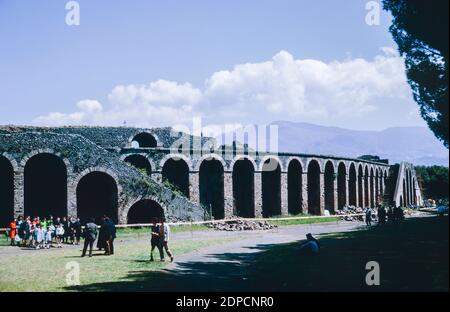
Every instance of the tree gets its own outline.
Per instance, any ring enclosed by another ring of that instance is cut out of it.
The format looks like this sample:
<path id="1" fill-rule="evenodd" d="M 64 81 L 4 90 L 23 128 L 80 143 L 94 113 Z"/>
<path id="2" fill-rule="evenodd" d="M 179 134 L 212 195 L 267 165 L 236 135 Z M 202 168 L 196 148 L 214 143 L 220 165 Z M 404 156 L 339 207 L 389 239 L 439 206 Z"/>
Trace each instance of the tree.
<path id="1" fill-rule="evenodd" d="M 431 1 L 417 0 L 383 0 L 383 9 L 391 12 L 393 19 L 390 31 L 398 46 L 400 54 L 405 57 L 406 75 L 413 92 L 413 96 L 420 108 L 421 115 L 435 135 L 448 149 L 449 131 L 448 74 L 449 24 L 448 16 L 449 6 L 449 0 L 435 0 Z"/>
<path id="2" fill-rule="evenodd" d="M 438 199 L 449 199 L 449 168 L 441 166 L 419 166 L 415 167 L 417 175 L 421 180 L 424 193 L 425 197 L 437 200 Z"/>

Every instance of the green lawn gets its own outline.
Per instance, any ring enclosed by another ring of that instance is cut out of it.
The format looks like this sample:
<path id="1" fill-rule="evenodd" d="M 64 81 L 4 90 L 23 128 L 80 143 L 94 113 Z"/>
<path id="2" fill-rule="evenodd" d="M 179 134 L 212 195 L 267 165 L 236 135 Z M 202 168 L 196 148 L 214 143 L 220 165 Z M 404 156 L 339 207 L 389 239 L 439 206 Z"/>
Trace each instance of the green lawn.
<path id="1" fill-rule="evenodd" d="M 136 240 L 123 244 L 116 244 L 115 256 L 103 256 L 101 252 L 95 252 L 92 258 L 80 258 L 81 248 L 72 248 L 66 247 L 61 249 L 43 250 L 23 250 L 17 255 L 0 255 L 0 291 L 64 291 L 66 286 L 66 275 L 69 271 L 65 267 L 68 262 L 77 261 L 80 265 L 80 279 L 81 285 L 96 283 L 120 281 L 126 281 L 128 276 L 134 272 L 152 272 L 163 268 L 168 264 L 157 261 L 149 263 L 149 241 Z M 175 256 L 209 246 L 229 242 L 230 238 L 213 239 L 187 240 L 174 241 L 171 245 L 171 249 Z M 157 249 L 154 253 L 155 259 L 159 259 Z M 3 249 L 12 247 L 0 247 Z"/>
<path id="2" fill-rule="evenodd" d="M 99 282 L 74 288 L 83 291 L 108 291 L 112 290 L 135 291 L 288 291 L 448 291 L 448 223 L 448 217 L 442 218 L 409 219 L 398 226 L 389 225 L 356 231 L 322 236 L 320 239 L 322 250 L 320 255 L 313 257 L 299 256 L 299 242 L 274 245 L 266 244 L 253 247 L 257 253 L 231 253 L 226 250 L 216 256 L 219 260 L 215 262 L 197 262 L 193 261 L 181 264 L 183 271 L 162 272 L 158 271 L 134 272 L 125 280 L 110 282 Z M 381 285 L 369 287 L 365 283 L 367 261 L 377 261 L 380 266 Z"/>
<path id="3" fill-rule="evenodd" d="M 302 224 L 311 224 L 327 222 L 333 222 L 337 221 L 341 219 L 341 217 L 326 217 L 318 218 L 310 217 L 312 218 L 302 219 L 298 219 L 280 220 L 272 219 L 268 222 L 271 224 L 279 226 L 299 225 Z"/>

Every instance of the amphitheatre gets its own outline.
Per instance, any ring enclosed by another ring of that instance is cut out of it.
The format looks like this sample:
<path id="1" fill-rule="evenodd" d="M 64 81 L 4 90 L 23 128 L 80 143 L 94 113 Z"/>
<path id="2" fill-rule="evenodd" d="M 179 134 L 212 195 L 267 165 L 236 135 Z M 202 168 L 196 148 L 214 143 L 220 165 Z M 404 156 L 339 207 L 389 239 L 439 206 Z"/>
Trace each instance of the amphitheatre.
<path id="1" fill-rule="evenodd" d="M 318 215 L 333 214 L 347 205 L 362 207 L 373 207 L 385 200 L 399 206 L 418 205 L 422 204 L 422 196 L 413 165 L 406 163 L 390 165 L 387 160 L 360 158 L 356 159 L 330 156 L 252 151 L 245 145 L 236 144 L 216 146 L 216 142 L 210 138 L 193 136 L 167 128 L 144 129 L 128 127 L 52 127 L 2 126 L 0 130 L 0 161 L 1 223 L 4 227 L 12 218 L 21 215 L 64 215 L 77 216 L 84 222 L 91 217 L 99 218 L 105 214 L 111 216 L 119 224 L 149 223 L 153 216 L 165 215 L 169 221 L 199 221 L 212 218 L 219 219 L 234 217 L 257 218 L 303 214 Z M 202 148 L 198 150 L 193 148 L 195 140 L 200 140 Z"/>

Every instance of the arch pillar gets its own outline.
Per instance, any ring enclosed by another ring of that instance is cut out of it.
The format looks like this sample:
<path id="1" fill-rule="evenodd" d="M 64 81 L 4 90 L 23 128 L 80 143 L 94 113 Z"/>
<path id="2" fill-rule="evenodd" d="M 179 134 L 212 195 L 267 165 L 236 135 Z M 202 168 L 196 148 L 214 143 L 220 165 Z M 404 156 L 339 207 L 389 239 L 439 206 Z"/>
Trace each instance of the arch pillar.
<path id="1" fill-rule="evenodd" d="M 325 173 L 321 171 L 319 174 L 320 188 L 320 193 L 319 197 L 320 199 L 320 215 L 324 215 L 325 207 Z"/>
<path id="2" fill-rule="evenodd" d="M 307 171 L 303 171 L 301 175 L 302 183 L 302 187 L 301 192 L 302 196 L 301 207 L 301 212 L 303 213 L 307 213 L 308 211 L 308 173 Z"/>
<path id="3" fill-rule="evenodd" d="M 255 213 L 255 217 L 260 218 L 263 216 L 262 211 L 262 172 L 258 171 L 254 173 L 254 185 Z"/>
<path id="4" fill-rule="evenodd" d="M 200 202 L 199 183 L 199 172 L 195 171 L 197 172 L 189 172 L 189 197 L 190 201 L 195 202 L 193 203 L 199 204 Z"/>
<path id="5" fill-rule="evenodd" d="M 333 195 L 334 209 L 334 213 L 336 213 L 339 209 L 338 191 L 338 179 L 336 175 L 335 176 L 333 180 Z"/>
<path id="6" fill-rule="evenodd" d="M 349 174 L 346 174 L 345 181 L 345 200 L 344 205 L 347 206 L 349 205 L 349 193 L 350 195 L 349 190 Z"/>
<path id="7" fill-rule="evenodd" d="M 282 188 L 280 190 L 281 194 L 281 215 L 285 215 L 284 216 L 288 215 L 288 179 L 287 172 L 281 172 L 280 175 L 281 183 L 280 187 Z"/>
<path id="8" fill-rule="evenodd" d="M 14 205 L 14 217 L 17 217 L 16 218 L 21 215 L 24 215 L 24 172 L 23 168 L 21 168 L 14 172 Z"/>
<path id="9" fill-rule="evenodd" d="M 224 171 L 224 178 L 223 176 L 224 182 L 224 214 L 225 218 L 230 217 L 232 217 L 235 213 L 234 214 L 233 203 L 233 185 L 232 172 L 228 171 Z"/>

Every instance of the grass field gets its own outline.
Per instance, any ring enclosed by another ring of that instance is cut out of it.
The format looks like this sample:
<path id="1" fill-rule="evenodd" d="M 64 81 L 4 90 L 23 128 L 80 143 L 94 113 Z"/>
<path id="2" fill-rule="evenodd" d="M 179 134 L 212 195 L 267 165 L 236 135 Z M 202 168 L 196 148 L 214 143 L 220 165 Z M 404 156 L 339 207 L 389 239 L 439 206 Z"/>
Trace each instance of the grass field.
<path id="1" fill-rule="evenodd" d="M 95 252 L 92 258 L 80 258 L 81 248 L 71 248 L 67 247 L 53 250 L 24 250 L 18 255 L 4 255 L 0 257 L 0 291 L 64 291 L 66 286 L 66 275 L 69 271 L 66 267 L 67 262 L 76 261 L 80 264 L 80 281 L 82 285 L 86 284 L 119 281 L 126 281 L 128 276 L 134 272 L 150 272 L 164 268 L 168 264 L 159 261 L 149 262 L 149 241 L 138 240 L 124 244 L 117 245 L 114 256 L 103 256 L 103 252 Z M 230 241 L 230 238 L 213 238 L 215 239 L 187 240 L 174 241 L 171 245 L 171 249 L 175 255 L 178 255 L 216 244 L 220 244 Z M 154 253 L 155 259 L 160 259 L 156 249 Z M 1 248 L 12 248 L 10 247 L 0 247 Z"/>
<path id="2" fill-rule="evenodd" d="M 299 256 L 299 242 L 286 244 L 270 245 L 260 245 L 252 247 L 258 251 L 252 254 L 224 252 L 216 257 L 221 261 L 213 262 L 187 262 L 182 265 L 183 271 L 162 272 L 158 271 L 146 272 L 135 272 L 129 276 L 127 280 L 86 285 L 74 288 L 83 291 L 106 291 L 119 289 L 125 291 L 287 291 L 448 291 L 448 231 L 449 219 L 445 218 L 435 218 L 410 219 L 397 226 L 389 225 L 350 232 L 332 234 L 321 237 L 322 250 L 320 255 L 313 257 Z M 381 285 L 368 287 L 365 282 L 366 272 L 366 263 L 370 261 L 377 261 L 380 266 Z"/>

